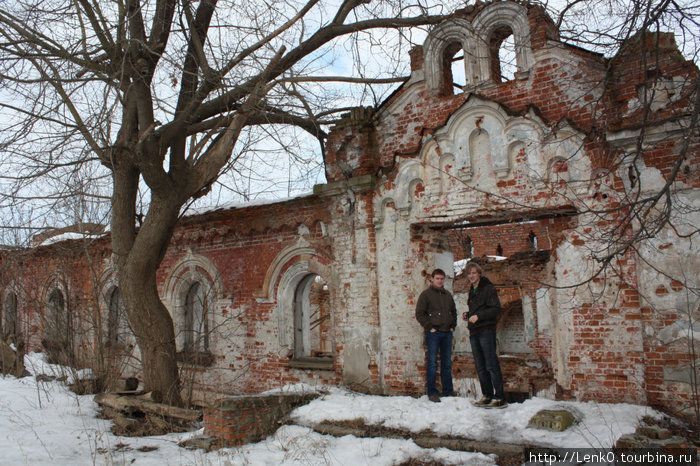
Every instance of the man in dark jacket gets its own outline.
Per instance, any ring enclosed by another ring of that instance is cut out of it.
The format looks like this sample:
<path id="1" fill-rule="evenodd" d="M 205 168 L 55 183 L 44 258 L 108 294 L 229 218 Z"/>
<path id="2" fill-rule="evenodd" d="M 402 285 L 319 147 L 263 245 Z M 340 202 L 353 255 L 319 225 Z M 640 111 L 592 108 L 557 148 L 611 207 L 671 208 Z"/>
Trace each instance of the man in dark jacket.
<path id="1" fill-rule="evenodd" d="M 470 342 L 483 397 L 474 405 L 489 408 L 502 408 L 507 406 L 504 396 L 504 385 L 500 365 L 497 354 L 496 329 L 498 319 L 501 309 L 500 301 L 495 288 L 488 278 L 482 276 L 482 269 L 478 264 L 471 262 L 467 266 L 467 275 L 470 285 L 468 301 L 469 312 L 463 314 L 463 318 L 468 321 L 468 328 L 470 332 Z"/>
<path id="2" fill-rule="evenodd" d="M 439 393 L 436 387 L 437 357 L 440 352 L 440 372 L 443 396 L 454 396 L 451 366 L 451 356 L 453 336 L 453 332 L 457 322 L 455 302 L 450 292 L 444 289 L 445 273 L 442 269 L 435 269 L 430 276 L 431 286 L 422 292 L 418 299 L 415 314 L 417 320 L 425 331 L 425 340 L 427 348 L 426 381 L 428 398 L 434 402 L 440 402 Z"/>

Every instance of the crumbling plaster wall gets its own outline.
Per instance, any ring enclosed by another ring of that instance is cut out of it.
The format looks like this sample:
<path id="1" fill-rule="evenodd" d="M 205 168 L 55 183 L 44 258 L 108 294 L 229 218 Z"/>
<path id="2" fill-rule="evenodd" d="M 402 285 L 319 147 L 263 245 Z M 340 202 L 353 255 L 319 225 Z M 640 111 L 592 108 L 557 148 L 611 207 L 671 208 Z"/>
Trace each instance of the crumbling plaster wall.
<path id="1" fill-rule="evenodd" d="M 420 341 L 420 328 L 409 324 L 416 294 L 427 285 L 423 277 L 444 252 L 430 233 L 414 234 L 417 225 L 447 226 L 486 217 L 507 219 L 514 212 L 552 212 L 568 207 L 583 213 L 569 230 L 562 232 L 553 255 L 551 288 L 538 291 L 534 300 L 526 302 L 536 323 L 527 322 L 539 337 L 534 345 L 551 352 L 551 361 L 558 386 L 579 398 L 644 400 L 646 387 L 643 331 L 637 288 L 637 260 L 632 253 L 615 260 L 608 274 L 589 281 L 606 245 L 597 233 L 608 230 L 620 216 L 603 219 L 585 213 L 598 208 L 615 208 L 620 199 L 622 171 L 609 171 L 612 149 L 604 143 L 587 138 L 584 132 L 616 115 L 598 104 L 605 99 L 605 61 L 598 55 L 563 45 L 555 40 L 534 40 L 531 69 L 516 74 L 516 80 L 496 86 L 476 84 L 453 96 L 432 88 L 440 85 L 426 64 L 437 63 L 429 46 L 412 51 L 412 78 L 381 108 L 376 119 L 378 163 L 386 177 L 380 178 L 374 203 L 377 227 L 379 298 L 384 346 L 385 374 L 402 374 L 421 386 L 413 368 L 424 363 L 421 348 L 406 351 L 412 342 Z M 455 35 L 456 22 L 446 34 Z M 402 349 L 406 357 L 392 355 Z"/>
<path id="2" fill-rule="evenodd" d="M 695 398 L 700 371 L 697 349 L 700 342 L 700 255 L 700 247 L 694 237 L 700 224 L 700 190 L 700 178 L 692 176 L 700 165 L 700 136 L 688 142 L 688 149 L 675 183 L 669 186 L 669 200 L 673 208 L 669 213 L 669 222 L 652 237 L 642 240 L 635 250 L 638 300 L 640 310 L 645 363 L 645 385 L 649 404 L 677 405 L 680 410 L 689 408 Z M 626 131 L 612 134 L 611 138 L 628 156 L 620 169 L 620 178 L 628 196 L 652 197 L 665 187 L 669 172 L 677 160 L 678 151 L 683 148 L 684 142 L 677 129 L 666 126 L 665 131 L 656 134 L 655 140 L 648 143 L 647 154 L 661 153 L 659 158 L 638 159 L 633 156 L 637 142 L 636 132 Z M 651 210 L 645 226 L 649 227 L 665 213 L 663 206 Z M 636 219 L 632 227 L 638 232 L 642 225 Z M 635 171 L 629 171 L 633 164 Z"/>
<path id="3" fill-rule="evenodd" d="M 474 96 L 450 114 L 445 124 L 424 136 L 419 156 L 396 157 L 395 174 L 380 182 L 375 199 L 376 223 L 378 227 L 378 275 L 387 285 L 380 284 L 380 309 L 385 347 L 386 373 L 413 380 L 412 388 L 422 384 L 420 373 L 424 361 L 421 332 L 413 317 L 413 308 L 417 294 L 426 287 L 425 274 L 430 272 L 438 259 L 445 251 L 436 234 L 425 228 L 421 229 L 422 235 L 412 235 L 412 225 L 454 225 L 484 216 L 506 219 L 517 211 L 551 211 L 570 205 L 572 193 L 583 196 L 591 187 L 583 180 L 591 179 L 591 164 L 581 147 L 583 138 L 570 128 L 562 128 L 554 134 L 535 113 L 522 117 L 509 115 L 504 107 Z M 566 333 L 570 326 L 551 325 L 563 334 L 552 339 L 562 353 L 561 360 L 568 361 L 567 341 L 571 339 Z M 552 169 L 555 160 L 567 160 L 567 184 L 552 183 L 555 174 Z M 392 133 L 381 124 L 394 125 L 406 116 L 380 121 L 379 134 Z M 475 134 L 484 134 L 488 136 L 485 142 L 474 144 L 469 137 Z M 460 322 L 457 341 L 464 341 L 464 323 Z M 554 301 L 546 307 L 548 315 L 559 304 Z M 534 329 L 534 317 L 527 324 L 538 332 L 552 329 Z M 411 102 L 412 107 L 422 107 L 423 101 Z M 529 315 L 533 316 L 544 311 L 533 309 Z M 466 303 L 460 301 L 460 309 L 466 310 Z M 397 109 L 395 113 L 406 113 L 406 108 Z M 409 88 L 406 93 L 416 96 Z M 502 152 L 493 153 L 495 147 Z"/>
<path id="4" fill-rule="evenodd" d="M 425 368 L 424 353 L 424 338 L 422 329 L 415 319 L 415 307 L 418 296 L 428 285 L 427 275 L 437 266 L 434 251 L 430 251 L 431 232 L 424 230 L 413 232 L 407 220 L 390 205 L 386 205 L 388 213 L 383 222 L 377 226 L 377 238 L 378 252 L 377 275 L 379 279 L 379 310 L 382 327 L 382 371 L 387 390 L 392 392 L 407 393 L 421 392 L 423 384 L 420 373 Z M 446 271 L 451 277 L 453 274 L 449 267 Z"/>
<path id="5" fill-rule="evenodd" d="M 650 402 L 656 404 L 669 404 L 680 399 L 692 401 L 700 375 L 700 361 L 697 350 L 700 346 L 700 296 L 697 291 L 700 287 L 700 257 L 697 244 L 689 237 L 679 237 L 678 233 L 688 234 L 700 224 L 700 215 L 696 212 L 691 215 L 676 215 L 672 220 L 677 230 L 666 227 L 654 238 L 643 242 L 637 253 L 642 258 L 638 261 L 639 290 L 645 351 L 647 388 Z M 700 197 L 696 191 L 678 196 L 678 201 L 700 206 Z"/>
<path id="6" fill-rule="evenodd" d="M 377 251 L 371 191 L 376 179 L 372 176 L 366 175 L 352 179 L 351 183 L 340 181 L 317 187 L 316 191 L 329 203 L 329 208 L 333 215 L 328 224 L 328 235 L 332 240 L 333 265 L 337 274 L 337 286 L 334 306 L 338 313 L 335 329 L 338 343 L 336 347 L 336 364 L 342 374 L 342 383 L 353 388 L 373 392 L 382 392 L 382 378 L 380 374 L 382 328 L 378 311 L 377 285 L 378 281 Z"/>

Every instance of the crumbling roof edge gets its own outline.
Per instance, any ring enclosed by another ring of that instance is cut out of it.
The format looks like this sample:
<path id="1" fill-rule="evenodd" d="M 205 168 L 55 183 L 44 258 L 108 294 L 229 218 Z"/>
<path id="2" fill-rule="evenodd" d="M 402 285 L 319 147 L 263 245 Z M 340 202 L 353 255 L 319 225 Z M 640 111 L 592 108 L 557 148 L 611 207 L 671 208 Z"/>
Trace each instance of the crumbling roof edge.
<path id="1" fill-rule="evenodd" d="M 579 214 L 578 210 L 572 206 L 562 206 L 557 208 L 543 209 L 534 209 L 519 211 L 509 210 L 497 211 L 490 213 L 484 213 L 444 222 L 434 222 L 429 221 L 412 223 L 416 226 L 423 226 L 437 230 L 463 229 L 506 224 L 521 223 L 553 218 L 572 217 Z"/>

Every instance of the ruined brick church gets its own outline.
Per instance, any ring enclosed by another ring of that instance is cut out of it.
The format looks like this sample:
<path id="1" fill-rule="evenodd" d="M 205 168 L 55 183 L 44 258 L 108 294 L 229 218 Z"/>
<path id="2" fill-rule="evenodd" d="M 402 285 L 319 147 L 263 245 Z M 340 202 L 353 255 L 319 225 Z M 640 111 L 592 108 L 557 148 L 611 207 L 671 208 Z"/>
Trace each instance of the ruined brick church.
<path id="1" fill-rule="evenodd" d="M 507 392 L 514 398 L 541 397 L 640 403 L 682 409 L 691 405 L 697 372 L 691 344 L 700 338 L 698 287 L 700 260 L 697 232 L 700 189 L 697 119 L 697 65 L 683 58 L 670 33 L 645 33 L 630 38 L 612 58 L 561 42 L 555 24 L 540 7 L 507 1 L 468 6 L 431 30 L 423 45 L 410 51 L 411 75 L 380 107 L 355 109 L 330 131 L 325 150 L 326 184 L 316 186 L 312 194 L 280 202 L 224 208 L 186 217 L 178 225 L 159 272 L 159 290 L 175 324 L 182 382 L 190 398 L 207 401 L 225 394 L 255 393 L 293 383 L 340 385 L 371 393 L 423 395 L 425 356 L 422 331 L 414 317 L 415 302 L 433 268 L 445 269 L 460 313 L 467 308 L 467 283 L 461 272 L 465 260 L 477 260 L 497 287 L 503 308 L 497 333 Z M 76 365 L 94 367 L 98 345 L 105 357 L 100 364 L 113 364 L 122 375 L 138 374 L 138 353 L 120 309 L 119 283 L 112 267 L 109 234 L 90 240 L 67 240 L 2 252 L 2 332 L 15 334 L 28 349 L 66 350 Z M 620 251 L 614 239 L 632 237 L 654 219 L 627 219 L 625 204 L 633 195 L 654 196 L 673 176 L 670 224 Z M 455 337 L 453 372 L 460 395 L 479 395 L 465 324 L 461 319 Z M 515 46 L 516 71 L 503 78 L 499 50 L 509 36 Z M 463 70 L 464 83 L 452 84 Z"/>

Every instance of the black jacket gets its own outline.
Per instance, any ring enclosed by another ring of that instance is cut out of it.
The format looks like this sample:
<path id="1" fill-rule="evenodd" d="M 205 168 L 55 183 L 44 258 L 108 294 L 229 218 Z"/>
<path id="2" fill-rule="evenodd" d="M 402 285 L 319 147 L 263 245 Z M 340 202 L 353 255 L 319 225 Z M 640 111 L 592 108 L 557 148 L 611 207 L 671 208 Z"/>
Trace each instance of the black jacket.
<path id="1" fill-rule="evenodd" d="M 501 309 L 500 301 L 495 288 L 488 278 L 482 276 L 478 284 L 477 288 L 470 287 L 468 302 L 469 310 L 467 315 L 467 319 L 473 315 L 477 315 L 478 319 L 476 323 L 467 322 L 471 334 L 475 334 L 482 330 L 490 328 L 496 329 L 498 319 Z"/>
<path id="2" fill-rule="evenodd" d="M 427 332 L 433 328 L 442 331 L 448 331 L 452 330 L 456 327 L 457 321 L 456 305 L 450 292 L 444 289 L 438 289 L 432 286 L 422 292 L 418 299 L 415 314 L 417 321 Z"/>

